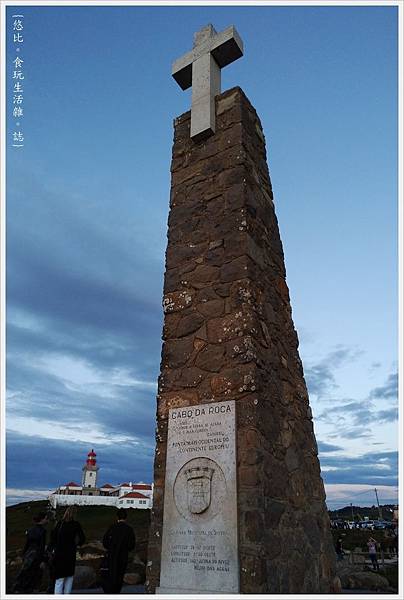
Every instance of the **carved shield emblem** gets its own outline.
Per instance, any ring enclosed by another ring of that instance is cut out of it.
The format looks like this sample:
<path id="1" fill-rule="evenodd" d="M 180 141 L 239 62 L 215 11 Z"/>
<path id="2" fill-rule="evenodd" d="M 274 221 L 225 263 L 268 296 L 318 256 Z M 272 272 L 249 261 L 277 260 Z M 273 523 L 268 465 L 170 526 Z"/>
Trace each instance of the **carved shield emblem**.
<path id="1" fill-rule="evenodd" d="M 187 482 L 187 492 L 188 508 L 191 513 L 196 514 L 200 514 L 207 510 L 211 502 L 211 482 L 214 469 L 200 466 L 202 467 L 193 467 L 184 472 Z"/>

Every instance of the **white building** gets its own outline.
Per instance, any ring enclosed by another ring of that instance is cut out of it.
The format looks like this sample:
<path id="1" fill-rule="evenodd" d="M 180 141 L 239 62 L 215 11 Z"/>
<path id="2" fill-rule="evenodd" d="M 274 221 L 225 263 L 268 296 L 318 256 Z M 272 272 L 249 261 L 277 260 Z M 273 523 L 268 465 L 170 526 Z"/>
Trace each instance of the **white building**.
<path id="1" fill-rule="evenodd" d="M 101 505 L 112 506 L 118 508 L 139 508 L 143 509 L 152 507 L 153 495 L 153 484 L 148 484 L 141 482 L 135 484 L 131 482 L 114 485 L 107 483 L 97 488 L 98 469 L 95 452 L 92 450 L 88 453 L 86 462 L 82 469 L 82 476 L 81 485 L 74 482 L 70 482 L 57 488 L 49 497 L 52 507 L 74 505 Z"/>

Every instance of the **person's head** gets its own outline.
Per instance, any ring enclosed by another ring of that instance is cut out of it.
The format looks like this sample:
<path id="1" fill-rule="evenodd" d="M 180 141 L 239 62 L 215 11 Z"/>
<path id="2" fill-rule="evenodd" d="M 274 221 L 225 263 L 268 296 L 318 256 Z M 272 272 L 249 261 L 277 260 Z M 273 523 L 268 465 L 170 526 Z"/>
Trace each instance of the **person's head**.
<path id="1" fill-rule="evenodd" d="M 125 509 L 121 508 L 120 507 L 117 511 L 116 516 L 118 521 L 123 521 L 127 519 L 127 512 Z"/>
<path id="2" fill-rule="evenodd" d="M 37 513 L 36 513 L 33 518 L 34 523 L 42 525 L 46 523 L 47 521 L 47 514 L 45 511 L 41 511 Z"/>
<path id="3" fill-rule="evenodd" d="M 67 522 L 72 521 L 75 519 L 77 512 L 77 507 L 73 505 L 74 506 L 69 506 L 66 510 L 62 518 L 62 521 Z"/>

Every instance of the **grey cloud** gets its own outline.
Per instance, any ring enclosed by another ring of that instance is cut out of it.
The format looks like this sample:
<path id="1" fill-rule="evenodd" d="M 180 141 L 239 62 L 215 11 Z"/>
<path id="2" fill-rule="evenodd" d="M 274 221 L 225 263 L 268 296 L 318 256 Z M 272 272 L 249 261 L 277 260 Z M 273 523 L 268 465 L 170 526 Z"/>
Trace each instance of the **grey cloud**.
<path id="1" fill-rule="evenodd" d="M 398 485 L 398 452 L 370 452 L 359 456 L 323 456 L 320 460 L 322 469 L 322 475 L 326 483 L 359 483 L 371 485 Z M 327 467 L 332 467 L 332 470 L 327 471 Z"/>
<path id="2" fill-rule="evenodd" d="M 338 456 L 326 456 L 321 458 L 322 475 L 326 483 L 366 484 L 373 485 L 398 485 L 398 452 L 382 452 L 380 453 L 368 453 L 358 457 Z M 325 467 L 332 467 L 332 470 L 327 471 Z"/>
<path id="3" fill-rule="evenodd" d="M 334 371 L 341 366 L 348 360 L 354 360 L 361 352 L 347 347 L 337 347 L 334 351 L 330 352 L 324 359 L 315 364 L 310 365 L 305 365 L 305 377 L 308 389 L 310 394 L 314 394 L 322 398 L 328 395 L 338 387 L 335 380 Z"/>
<path id="4" fill-rule="evenodd" d="M 397 372 L 389 375 L 389 376 L 386 382 L 383 386 L 377 387 L 371 390 L 370 394 L 370 398 L 379 399 L 398 399 L 398 374 Z"/>
<path id="5" fill-rule="evenodd" d="M 362 439 L 360 438 L 368 439 L 372 438 L 372 433 L 370 428 L 360 427 L 353 427 L 347 426 L 349 427 L 341 427 L 337 429 L 336 433 L 328 435 L 332 439 L 340 438 L 349 439 Z"/>
<path id="6" fill-rule="evenodd" d="M 398 420 L 398 407 L 394 407 L 386 410 L 378 411 L 375 415 L 376 422 L 383 423 L 394 422 Z"/>
<path id="7" fill-rule="evenodd" d="M 91 444 L 78 443 L 72 444 L 66 441 L 45 438 L 38 436 L 25 436 L 12 431 L 7 431 L 7 488 L 52 489 L 71 480 L 79 482 L 81 478 L 81 471 Z M 99 483 L 121 483 L 129 480 L 150 482 L 152 477 L 153 450 L 150 446 L 137 443 L 126 443 L 122 446 L 116 445 L 99 444 L 94 447 L 100 469 L 99 474 Z"/>
<path id="8" fill-rule="evenodd" d="M 335 445 L 320 441 L 317 442 L 319 453 L 321 454 L 343 450 L 344 449 L 340 446 Z"/>

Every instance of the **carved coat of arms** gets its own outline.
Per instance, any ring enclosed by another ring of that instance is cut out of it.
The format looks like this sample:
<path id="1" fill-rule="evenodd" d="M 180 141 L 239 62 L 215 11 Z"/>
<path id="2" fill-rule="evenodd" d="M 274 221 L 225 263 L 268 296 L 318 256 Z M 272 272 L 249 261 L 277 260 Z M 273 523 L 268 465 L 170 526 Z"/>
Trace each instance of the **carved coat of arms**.
<path id="1" fill-rule="evenodd" d="M 214 469 L 208 467 L 196 466 L 185 471 L 185 475 L 187 483 L 187 492 L 188 508 L 191 513 L 196 514 L 200 514 L 207 510 L 211 502 L 211 485 Z"/>

